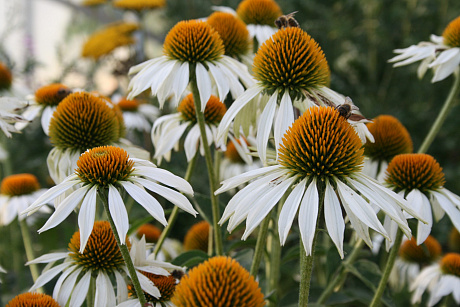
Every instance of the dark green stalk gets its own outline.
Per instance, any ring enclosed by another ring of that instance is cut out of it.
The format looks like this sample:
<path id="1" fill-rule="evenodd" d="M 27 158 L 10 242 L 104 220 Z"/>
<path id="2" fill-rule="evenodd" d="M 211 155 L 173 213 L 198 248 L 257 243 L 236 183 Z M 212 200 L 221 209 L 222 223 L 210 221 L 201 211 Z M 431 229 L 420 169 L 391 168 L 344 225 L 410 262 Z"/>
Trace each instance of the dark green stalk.
<path id="1" fill-rule="evenodd" d="M 32 242 L 29 231 L 29 227 L 28 227 L 25 219 L 20 220 L 19 218 L 18 220 L 21 231 L 23 241 L 27 259 L 28 261 L 32 261 L 35 257 L 33 251 Z M 29 265 L 30 271 L 34 282 L 36 282 L 37 278 L 40 276 L 37 265 L 34 263 Z M 41 293 L 45 293 L 41 287 L 37 289 L 37 292 Z"/>
<path id="2" fill-rule="evenodd" d="M 258 275 L 257 274 L 260 264 L 261 259 L 263 254 L 267 238 L 269 222 L 270 222 L 270 215 L 267 215 L 260 225 L 257 241 L 254 253 L 252 264 L 250 270 L 250 274 L 255 277 L 254 278 Z"/>

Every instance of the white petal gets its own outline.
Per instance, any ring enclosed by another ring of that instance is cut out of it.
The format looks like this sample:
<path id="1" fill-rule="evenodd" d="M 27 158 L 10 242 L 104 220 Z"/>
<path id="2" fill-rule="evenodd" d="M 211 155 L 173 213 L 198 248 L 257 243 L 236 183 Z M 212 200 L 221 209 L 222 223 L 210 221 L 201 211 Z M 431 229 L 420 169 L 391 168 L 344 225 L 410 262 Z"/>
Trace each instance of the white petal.
<path id="1" fill-rule="evenodd" d="M 177 176 L 166 170 L 160 168 L 140 167 L 135 167 L 135 171 L 131 174 L 136 175 L 140 175 L 174 188 L 186 194 L 193 195 L 193 189 L 189 183 L 181 177 Z"/>
<path id="2" fill-rule="evenodd" d="M 144 291 L 157 298 L 161 297 L 161 294 L 157 287 L 155 286 L 154 285 L 152 281 L 144 275 L 136 271 L 136 274 L 138 278 L 141 285 L 141 287 Z"/>
<path id="3" fill-rule="evenodd" d="M 178 192 L 150 181 L 140 178 L 136 178 L 135 181 L 142 185 L 153 192 L 156 193 L 165 198 L 183 210 L 195 216 L 198 212 L 194 210 L 193 206 L 187 198 L 182 194 Z"/>
<path id="4" fill-rule="evenodd" d="M 450 75 L 455 71 L 458 71 L 460 62 L 460 48 L 455 48 L 458 50 L 457 55 L 448 61 L 435 67 L 435 74 L 431 82 L 435 82 L 440 81 L 444 79 Z"/>
<path id="5" fill-rule="evenodd" d="M 261 115 L 258 123 L 257 134 L 257 149 L 259 156 L 263 163 L 266 163 L 266 153 L 268 141 L 270 135 L 276 108 L 277 105 L 278 95 L 276 91 L 270 98 Z"/>
<path id="6" fill-rule="evenodd" d="M 76 267 L 74 264 L 72 267 L 69 267 L 63 270 L 61 275 L 56 282 L 53 291 L 53 297 L 56 301 L 57 300 L 63 284 L 67 277 L 75 271 Z M 69 265 L 72 263 L 68 263 Z"/>
<path id="7" fill-rule="evenodd" d="M 114 221 L 115 227 L 116 225 L 117 232 L 120 238 L 121 244 L 125 244 L 126 237 L 129 227 L 129 221 L 128 216 L 125 205 L 117 189 L 113 185 L 109 184 L 109 196 L 108 198 L 110 215 L 111 215 Z"/>
<path id="8" fill-rule="evenodd" d="M 73 192 L 67 197 L 65 199 L 57 208 L 42 228 L 37 231 L 40 233 L 56 226 L 59 224 L 72 213 L 72 212 L 82 201 L 86 194 L 89 189 L 89 186 L 84 186 Z"/>
<path id="9" fill-rule="evenodd" d="M 229 91 L 229 85 L 227 79 L 220 69 L 215 66 L 215 65 L 211 63 L 207 63 L 209 70 L 213 77 L 218 90 L 218 95 L 220 100 L 224 100 L 224 99 Z"/>
<path id="10" fill-rule="evenodd" d="M 225 180 L 221 183 L 222 185 L 219 189 L 215 191 L 216 195 L 234 188 L 240 185 L 257 177 L 262 176 L 268 173 L 281 169 L 279 165 L 275 165 L 273 166 L 265 167 L 253 170 L 247 172 L 232 178 Z"/>
<path id="11" fill-rule="evenodd" d="M 285 91 L 281 101 L 277 116 L 275 121 L 274 132 L 275 143 L 277 151 L 278 152 L 283 136 L 294 121 L 293 107 L 291 99 L 288 92 Z"/>
<path id="12" fill-rule="evenodd" d="M 65 306 L 69 300 L 71 296 L 71 294 L 76 283 L 78 277 L 82 271 L 83 268 L 78 268 L 71 274 L 70 274 L 68 278 L 66 278 L 62 285 L 61 289 L 58 294 L 57 298 L 57 302 L 61 305 L 59 306 Z"/>
<path id="13" fill-rule="evenodd" d="M 88 270 L 80 279 L 77 284 L 76 284 L 72 293 L 71 299 L 70 302 L 69 307 L 79 307 L 82 305 L 86 298 L 90 284 L 91 278 L 91 270 Z"/>
<path id="14" fill-rule="evenodd" d="M 296 214 L 298 210 L 300 203 L 305 191 L 307 180 L 306 178 L 299 183 L 297 185 L 290 194 L 286 200 L 280 213 L 279 218 L 278 226 L 281 245 L 284 245 Z"/>
<path id="15" fill-rule="evenodd" d="M 164 211 L 162 207 L 159 202 L 142 188 L 130 182 L 120 181 L 122 185 L 131 197 L 137 202 L 145 208 L 149 213 L 151 215 L 157 220 L 165 226 L 168 225 L 164 215 Z"/>
<path id="16" fill-rule="evenodd" d="M 68 256 L 69 254 L 69 252 L 62 252 L 58 253 L 52 253 L 43 255 L 37 258 L 32 260 L 25 263 L 25 265 L 40 263 L 48 263 L 56 261 L 64 258 Z"/>
<path id="17" fill-rule="evenodd" d="M 173 147 L 177 144 L 184 133 L 189 124 L 190 123 L 186 123 L 169 130 L 161 130 L 166 132 L 162 135 L 160 140 L 152 140 L 156 147 L 155 149 L 155 153 L 154 157 L 157 158 L 162 156 L 166 153 L 173 149 Z"/>
<path id="18" fill-rule="evenodd" d="M 208 72 L 204 66 L 201 63 L 197 62 L 196 65 L 196 77 L 197 85 L 201 102 L 201 112 L 204 112 L 206 105 L 209 100 L 211 96 L 212 90 L 212 84 Z"/>
<path id="19" fill-rule="evenodd" d="M 88 192 L 83 200 L 79 213 L 78 218 L 78 223 L 80 230 L 80 253 L 83 253 L 85 247 L 89 237 L 91 234 L 93 228 L 95 217 L 96 206 L 97 186 L 93 186 Z"/>
<path id="20" fill-rule="evenodd" d="M 301 203 L 299 211 L 299 228 L 301 235 L 302 242 L 307 256 L 312 255 L 312 244 L 315 236 L 316 228 L 316 224 L 318 215 L 319 197 L 315 179 L 313 179 L 306 191 Z"/>
<path id="21" fill-rule="evenodd" d="M 407 199 L 410 204 L 418 204 L 419 208 L 418 212 L 421 217 L 429 223 L 425 224 L 421 222 L 418 223 L 417 232 L 417 246 L 423 243 L 431 232 L 432 223 L 432 219 L 431 206 L 427 197 L 423 193 L 416 189 L 414 189 L 407 195 Z"/>
<path id="22" fill-rule="evenodd" d="M 185 90 L 189 82 L 189 66 L 188 62 L 183 62 L 181 66 L 179 68 L 176 74 L 176 77 L 174 81 L 173 86 L 174 98 L 177 103 L 181 97 L 182 94 Z"/>
<path id="23" fill-rule="evenodd" d="M 439 204 L 442 208 L 446 212 L 454 226 L 460 231 L 460 211 L 453 204 L 451 200 L 451 198 L 445 197 L 447 196 L 443 194 L 438 192 L 432 192 L 433 195 L 436 199 Z M 444 189 L 444 194 L 446 190 Z"/>
<path id="24" fill-rule="evenodd" d="M 49 125 L 53 114 L 56 109 L 56 107 L 50 107 L 48 106 L 44 108 L 41 119 L 41 123 L 43 130 L 46 135 L 49 135 Z"/>
<path id="25" fill-rule="evenodd" d="M 460 52 L 460 48 L 452 48 L 441 52 L 434 62 L 433 60 L 433 62 L 428 66 L 431 68 L 438 65 L 443 64 L 456 57 Z"/>
<path id="26" fill-rule="evenodd" d="M 114 306 L 115 304 L 115 294 L 113 288 L 113 287 L 109 278 L 103 271 L 100 271 L 96 279 L 96 289 L 95 298 L 94 300 L 95 306 Z"/>
<path id="27" fill-rule="evenodd" d="M 47 283 L 57 275 L 59 274 L 66 268 L 71 264 L 69 263 L 63 263 L 61 264 L 56 266 L 46 271 L 41 273 L 34 284 L 29 290 L 29 292 L 32 292 L 37 289 L 41 287 Z"/>
<path id="28" fill-rule="evenodd" d="M 123 276 L 116 270 L 114 270 L 115 278 L 116 276 L 117 290 L 117 302 L 122 302 L 128 299 L 128 294 L 127 285 L 125 280 Z"/>
<path id="29" fill-rule="evenodd" d="M 190 161 L 196 154 L 200 141 L 201 134 L 200 129 L 198 124 L 195 124 L 190 130 L 184 142 L 184 147 L 186 154 L 187 161 Z"/>
<path id="30" fill-rule="evenodd" d="M 328 181 L 326 185 L 324 204 L 324 216 L 327 229 L 329 235 L 336 246 L 341 257 L 343 260 L 343 244 L 345 225 L 342 214 L 342 211 L 339 200 L 332 187 Z"/>

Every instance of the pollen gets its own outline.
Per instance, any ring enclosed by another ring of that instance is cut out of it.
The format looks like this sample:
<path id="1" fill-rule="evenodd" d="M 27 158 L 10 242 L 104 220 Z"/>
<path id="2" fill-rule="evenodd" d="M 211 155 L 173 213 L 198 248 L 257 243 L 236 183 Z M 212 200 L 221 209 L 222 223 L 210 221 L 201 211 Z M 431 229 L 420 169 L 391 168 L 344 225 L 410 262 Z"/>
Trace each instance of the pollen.
<path id="1" fill-rule="evenodd" d="M 10 89 L 12 82 L 12 75 L 10 69 L 5 65 L 1 62 L 0 63 L 0 91 Z"/>
<path id="2" fill-rule="evenodd" d="M 170 30 L 165 39 L 164 46 L 164 52 L 167 57 L 183 62 L 196 63 L 203 63 L 207 61 L 215 61 L 220 59 L 224 54 L 224 44 L 217 31 L 212 28 L 208 23 L 196 20 L 191 20 L 187 21 L 182 21 L 178 23 Z"/>
<path id="3" fill-rule="evenodd" d="M 118 0 L 113 2 L 113 6 L 117 8 L 129 10 L 133 10 L 140 11 L 146 9 L 153 9 L 160 8 L 166 6 L 166 0 Z"/>
<path id="4" fill-rule="evenodd" d="M 157 298 L 145 292 L 144 293 L 146 299 L 148 303 L 159 303 L 158 305 L 162 305 L 161 303 L 170 301 L 174 293 L 177 283 L 176 279 L 170 275 L 169 276 L 157 275 L 152 273 L 141 271 L 141 273 L 147 277 L 157 287 L 160 292 L 161 296 Z M 134 287 L 130 283 L 128 286 L 128 295 L 131 297 L 137 297 Z"/>
<path id="5" fill-rule="evenodd" d="M 66 97 L 73 92 L 67 86 L 58 83 L 54 83 L 40 88 L 35 92 L 35 101 L 39 104 L 53 106 L 57 105 Z"/>
<path id="6" fill-rule="evenodd" d="M 88 149 L 112 143 L 119 139 L 121 126 L 119 116 L 118 118 L 115 109 L 112 105 L 101 98 L 86 92 L 77 92 L 69 95 L 59 104 L 50 121 L 50 129 L 49 134 L 51 143 L 56 147 L 63 149 L 71 148 L 83 152 Z"/>
<path id="7" fill-rule="evenodd" d="M 275 1 L 271 0 L 243 0 L 237 8 L 237 15 L 247 24 L 254 24 L 274 26 L 274 23 L 277 18 L 283 14 L 279 6 Z"/>
<path id="8" fill-rule="evenodd" d="M 372 123 L 367 124 L 367 127 L 370 133 L 374 136 L 375 142 L 366 142 L 364 154 L 374 160 L 390 162 L 393 157 L 399 154 L 412 153 L 413 151 L 413 144 L 410 135 L 407 130 L 398 119 L 390 115 L 381 115 L 373 119 Z"/>
<path id="9" fill-rule="evenodd" d="M 176 306 L 181 307 L 186 306 L 190 307 L 207 306 L 212 306 L 221 307 L 228 306 L 253 307 L 264 306 L 264 297 L 258 284 L 250 274 L 235 260 L 229 257 L 220 256 L 211 258 L 190 270 L 188 274 L 182 278 L 171 301 Z"/>
<path id="10" fill-rule="evenodd" d="M 211 125 L 218 125 L 223 117 L 227 109 L 224 103 L 221 102 L 218 97 L 212 95 L 208 101 L 204 112 L 205 122 Z M 193 96 L 193 94 L 189 94 L 182 100 L 177 109 L 181 113 L 184 120 L 196 123 L 196 114 Z"/>
<path id="11" fill-rule="evenodd" d="M 302 116 L 297 119 L 284 135 L 279 152 L 279 163 L 290 171 L 295 175 L 299 175 L 303 178 L 314 176 L 322 180 L 329 177 L 343 178 L 362 169 L 363 159 L 363 151 L 362 144 L 359 137 L 353 128 L 344 117 L 340 116 L 337 110 L 331 107 L 311 107 Z"/>
<path id="12" fill-rule="evenodd" d="M 319 86 L 326 86 L 329 84 L 330 72 L 328 64 L 324 54 L 321 48 L 313 38 L 300 28 L 294 27 L 289 27 L 277 31 L 270 39 L 264 42 L 255 55 L 253 66 L 253 70 L 255 78 L 260 81 L 267 91 L 271 94 L 276 91 L 281 93 L 288 90 L 291 95 L 302 95 L 304 91 L 308 91 Z"/>
<path id="13" fill-rule="evenodd" d="M 460 277 L 460 254 L 456 253 L 447 253 L 442 259 L 440 265 L 441 269 L 444 274 L 455 275 L 456 277 Z"/>
<path id="14" fill-rule="evenodd" d="M 247 53 L 250 47 L 250 40 L 249 33 L 244 22 L 232 14 L 224 12 L 216 12 L 211 14 L 207 20 L 207 23 L 211 25 L 219 34 L 223 42 L 225 50 L 225 55 L 232 57 L 239 57 Z"/>
<path id="15" fill-rule="evenodd" d="M 139 239 L 145 236 L 145 239 L 147 243 L 156 243 L 158 240 L 161 234 L 161 230 L 157 227 L 151 224 L 147 223 L 142 225 L 138 228 L 136 235 Z"/>
<path id="16" fill-rule="evenodd" d="M 420 265 L 425 265 L 431 263 L 441 256 L 442 250 L 440 243 L 432 236 L 428 236 L 424 243 L 418 246 L 414 237 L 409 240 L 405 241 L 401 246 L 399 252 L 400 257 L 406 261 L 412 263 L 416 263 Z"/>
<path id="17" fill-rule="evenodd" d="M 70 241 L 68 248 L 70 252 L 69 256 L 86 272 L 90 270 L 93 272 L 98 272 L 101 270 L 108 273 L 118 270 L 122 270 L 125 264 L 120 250 L 118 246 L 114 235 L 108 221 L 95 221 L 92 232 L 85 247 L 83 253 L 79 253 L 80 247 L 80 231 L 75 232 Z M 129 250 L 131 245 L 127 236 L 126 239 L 126 243 Z"/>
<path id="18" fill-rule="evenodd" d="M 15 296 L 5 307 L 60 307 L 58 303 L 50 296 L 45 294 L 39 293 L 34 293 L 28 292 Z"/>
<path id="19" fill-rule="evenodd" d="M 444 44 L 451 47 L 460 47 L 460 16 L 459 16 L 448 24 L 448 25 L 445 29 L 442 35 L 444 40 Z"/>
<path id="20" fill-rule="evenodd" d="M 118 107 L 123 111 L 127 111 L 134 112 L 138 110 L 140 104 L 139 100 L 135 99 L 130 100 L 125 97 L 124 97 L 117 103 Z"/>
<path id="21" fill-rule="evenodd" d="M 110 146 L 101 146 L 89 150 L 82 154 L 77 162 L 77 168 L 75 172 L 84 183 L 106 187 L 110 184 L 117 185 L 119 181 L 125 181 L 130 175 L 133 170 L 134 161 L 130 160 L 126 151 L 121 148 Z"/>
<path id="22" fill-rule="evenodd" d="M 188 231 L 184 239 L 184 251 L 197 250 L 201 250 L 205 252 L 208 252 L 209 233 L 210 224 L 204 220 L 193 225 Z"/>
<path id="23" fill-rule="evenodd" d="M 8 176 L 3 179 L 1 183 L 0 192 L 2 195 L 13 196 L 18 196 L 30 194 L 40 189 L 40 186 L 37 178 L 31 174 L 26 173 L 22 174 L 17 174 Z"/>
<path id="24" fill-rule="evenodd" d="M 119 22 L 117 23 L 111 24 L 100 30 L 91 35 L 89 39 L 85 43 L 82 50 L 82 56 L 95 59 L 99 59 L 100 57 L 108 54 L 118 47 L 134 44 L 136 40 L 132 37 L 132 33 L 138 29 L 140 25 L 133 23 L 129 23 Z"/>
<path id="25" fill-rule="evenodd" d="M 227 145 L 227 148 L 225 152 L 225 157 L 227 158 L 234 163 L 238 163 L 243 164 L 245 163 L 238 152 L 235 145 L 232 141 L 229 141 Z M 234 140 L 239 144 L 241 144 L 240 140 Z M 248 144 L 248 143 L 245 139 L 246 144 Z"/>
<path id="26" fill-rule="evenodd" d="M 436 190 L 442 187 L 445 182 L 444 174 L 439 164 L 432 156 L 425 154 L 403 154 L 394 157 L 388 165 L 386 182 L 392 186 L 397 191 L 405 190 L 409 192 L 414 189 L 418 189 L 423 193 Z"/>

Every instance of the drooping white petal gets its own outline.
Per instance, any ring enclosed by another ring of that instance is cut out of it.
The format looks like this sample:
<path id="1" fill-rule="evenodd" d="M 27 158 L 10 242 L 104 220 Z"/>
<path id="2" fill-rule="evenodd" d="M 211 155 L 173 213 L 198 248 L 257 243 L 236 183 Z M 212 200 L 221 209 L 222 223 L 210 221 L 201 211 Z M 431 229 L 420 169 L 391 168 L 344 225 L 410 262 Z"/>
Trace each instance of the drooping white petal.
<path id="1" fill-rule="evenodd" d="M 137 175 L 146 177 L 163 184 L 174 188 L 186 194 L 193 195 L 193 189 L 189 183 L 181 177 L 177 176 L 166 170 L 159 168 L 144 167 L 140 166 L 138 168 L 135 164 L 135 169 L 132 173 L 133 175 Z"/>
<path id="2" fill-rule="evenodd" d="M 193 208 L 193 207 L 189 200 L 182 194 L 178 192 L 150 181 L 140 178 L 134 179 L 134 181 L 140 184 L 151 191 L 160 195 L 180 208 L 185 211 L 195 216 L 199 213 Z"/>
<path id="3" fill-rule="evenodd" d="M 266 155 L 268 140 L 270 135 L 277 104 L 278 95 L 276 91 L 270 98 L 262 113 L 258 122 L 257 135 L 257 149 L 259 156 L 263 163 L 267 162 L 266 161 Z"/>
<path id="4" fill-rule="evenodd" d="M 69 254 L 69 252 L 62 252 L 58 253 L 52 253 L 43 255 L 37 258 L 32 260 L 25 263 L 25 265 L 40 263 L 48 263 L 56 261 L 64 258 L 68 256 Z"/>
<path id="5" fill-rule="evenodd" d="M 427 197 L 423 193 L 416 189 L 413 189 L 407 196 L 408 203 L 411 205 L 417 204 L 420 207 L 418 212 L 421 217 L 429 223 L 425 224 L 421 222 L 418 222 L 417 233 L 417 246 L 423 243 L 431 232 L 432 223 L 432 219 L 431 206 L 429 201 Z"/>
<path id="6" fill-rule="evenodd" d="M 289 93 L 285 91 L 281 99 L 280 106 L 276 118 L 274 128 L 274 135 L 276 148 L 278 153 L 280 145 L 282 142 L 282 138 L 285 133 L 294 121 L 293 105 Z"/>
<path id="7" fill-rule="evenodd" d="M 122 198 L 117 189 L 113 185 L 109 184 L 109 191 L 108 196 L 109 208 L 110 214 L 114 221 L 118 234 L 120 238 L 121 244 L 125 244 L 126 237 L 129 227 L 129 221 L 127 212 Z"/>
<path id="8" fill-rule="evenodd" d="M 79 213 L 78 218 L 78 223 L 80 230 L 80 253 L 83 253 L 85 247 L 89 237 L 91 234 L 93 228 L 95 217 L 96 205 L 97 187 L 95 184 L 88 192 L 83 200 Z"/>
<path id="9" fill-rule="evenodd" d="M 208 72 L 205 67 L 201 63 L 197 62 L 196 65 L 196 77 L 197 85 L 201 102 L 201 112 L 204 112 L 207 103 L 211 96 L 212 90 L 212 84 Z"/>
<path id="10" fill-rule="evenodd" d="M 56 109 L 56 107 L 54 107 L 48 106 L 44 108 L 43 111 L 41 119 L 41 124 L 45 134 L 48 135 L 49 135 L 49 125 L 53 114 Z"/>
<path id="11" fill-rule="evenodd" d="M 454 71 L 458 71 L 459 70 L 460 58 L 460 48 L 455 48 L 453 49 L 457 49 L 457 54 L 452 58 L 446 62 L 434 67 L 435 74 L 434 75 L 432 81 L 433 83 L 439 81 L 443 80 L 453 73 Z"/>
<path id="12" fill-rule="evenodd" d="M 55 227 L 71 214 L 74 209 L 79 205 L 80 205 L 87 192 L 91 188 L 88 186 L 84 186 L 73 192 L 67 197 L 65 199 L 57 208 L 42 228 L 38 230 L 39 233 Z"/>
<path id="13" fill-rule="evenodd" d="M 341 257 L 343 260 L 343 244 L 345 225 L 342 214 L 342 211 L 339 200 L 336 195 L 333 188 L 329 182 L 327 182 L 326 186 L 324 204 L 324 216 L 327 229 L 329 235 L 336 246 Z"/>
<path id="14" fill-rule="evenodd" d="M 53 294 L 52 296 L 56 301 L 59 296 L 59 294 L 61 290 L 63 284 L 67 277 L 73 273 L 77 267 L 76 265 L 70 266 L 71 263 L 69 262 L 68 261 L 69 267 L 63 270 L 61 275 L 56 282 L 56 283 L 53 290 Z"/>
<path id="15" fill-rule="evenodd" d="M 60 305 L 61 306 L 66 306 L 67 302 L 71 299 L 71 294 L 78 278 L 83 269 L 84 268 L 76 268 L 74 272 L 67 277 L 64 281 L 60 290 L 58 294 L 57 299 L 55 298 Z"/>
<path id="16" fill-rule="evenodd" d="M 71 264 L 69 263 L 63 263 L 61 264 L 56 266 L 44 272 L 42 272 L 35 282 L 33 286 L 29 289 L 29 292 L 32 292 L 37 289 L 41 287 L 47 283 Z"/>
<path id="17" fill-rule="evenodd" d="M 222 185 L 219 189 L 215 191 L 216 195 L 234 188 L 240 185 L 257 177 L 262 176 L 268 173 L 281 169 L 279 165 L 275 165 L 273 166 L 265 167 L 253 170 L 247 172 L 232 178 L 225 180 L 221 183 Z"/>
<path id="18" fill-rule="evenodd" d="M 105 272 L 101 270 L 98 275 L 96 279 L 96 290 L 94 302 L 95 302 L 95 306 L 115 306 L 115 295 L 112 284 L 108 276 Z"/>
<path id="19" fill-rule="evenodd" d="M 160 136 L 161 140 L 152 140 L 155 147 L 155 153 L 154 157 L 157 158 L 162 156 L 174 148 L 175 144 L 177 144 L 184 133 L 189 124 L 190 123 L 185 123 L 178 126 L 168 130 L 164 129 L 160 130 L 166 132 Z"/>
<path id="20" fill-rule="evenodd" d="M 139 280 L 142 289 L 149 294 L 157 298 L 161 297 L 161 293 L 160 292 L 156 286 L 154 286 L 153 282 L 147 277 L 143 274 L 137 271 L 136 270 L 136 274 Z"/>
<path id="21" fill-rule="evenodd" d="M 177 71 L 173 84 L 174 102 L 175 106 L 177 106 L 182 94 L 185 90 L 187 86 L 189 83 L 189 63 L 187 62 L 183 62 Z"/>
<path id="22" fill-rule="evenodd" d="M 307 179 L 303 179 L 302 181 L 297 184 L 297 185 L 290 194 L 286 200 L 280 213 L 279 218 L 278 226 L 280 241 L 281 245 L 284 245 L 296 214 L 298 210 L 301 200 L 304 194 L 307 182 Z"/>
<path id="23" fill-rule="evenodd" d="M 445 192 L 445 188 L 443 192 L 444 193 L 436 192 L 431 192 L 434 197 L 443 210 L 446 212 L 450 219 L 453 225 L 460 231 L 460 213 L 459 209 L 455 207 L 455 205 L 451 202 L 452 198 L 446 196 L 445 194 L 450 195 L 446 193 Z"/>
<path id="24" fill-rule="evenodd" d="M 190 130 L 187 135 L 184 141 L 184 147 L 186 155 L 187 161 L 191 161 L 191 159 L 195 156 L 198 149 L 199 143 L 200 145 L 201 134 L 200 129 L 198 124 L 195 124 Z"/>
<path id="25" fill-rule="evenodd" d="M 145 191 L 145 189 L 134 184 L 130 182 L 120 181 L 121 184 L 132 198 L 145 208 L 149 213 L 151 215 L 166 227 L 167 223 L 162 206 L 160 204 L 155 198 Z"/>
<path id="26" fill-rule="evenodd" d="M 223 100 L 226 96 L 229 91 L 229 84 L 226 77 L 223 73 L 221 69 L 218 68 L 213 64 L 209 62 L 207 65 L 209 69 L 209 70 L 213 77 L 218 90 L 218 96 L 220 100 Z"/>
<path id="27" fill-rule="evenodd" d="M 114 270 L 115 278 L 116 276 L 117 292 L 117 302 L 122 302 L 128 299 L 128 294 L 127 285 L 125 280 L 123 276 L 116 270 Z"/>
<path id="28" fill-rule="evenodd" d="M 317 220 L 318 216 L 319 204 L 319 196 L 316 184 L 316 179 L 313 179 L 306 191 L 301 203 L 299 211 L 299 228 L 303 245 L 307 256 L 312 255 L 312 244 L 315 236 Z"/>
<path id="29" fill-rule="evenodd" d="M 73 290 L 70 302 L 69 307 L 79 307 L 82 305 L 86 298 L 89 289 L 91 278 L 91 270 L 88 270 L 80 279 L 76 285 L 75 286 Z"/>

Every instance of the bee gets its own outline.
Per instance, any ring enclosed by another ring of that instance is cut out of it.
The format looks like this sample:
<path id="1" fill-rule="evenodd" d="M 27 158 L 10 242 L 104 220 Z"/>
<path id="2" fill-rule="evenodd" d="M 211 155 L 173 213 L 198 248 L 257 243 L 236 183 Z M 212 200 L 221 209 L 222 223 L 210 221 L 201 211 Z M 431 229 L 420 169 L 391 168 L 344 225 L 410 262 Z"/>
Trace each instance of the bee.
<path id="1" fill-rule="evenodd" d="M 275 20 L 275 24 L 278 28 L 278 29 L 290 27 L 300 27 L 299 23 L 294 19 L 294 16 L 297 11 L 284 15 L 283 15 L 278 18 Z"/>
<path id="2" fill-rule="evenodd" d="M 344 103 L 336 106 L 336 110 L 339 112 L 340 116 L 341 116 L 348 120 L 349 119 L 353 121 L 359 122 L 361 121 L 366 122 L 370 121 L 370 120 L 363 116 L 359 114 L 354 114 L 351 112 L 359 110 L 359 108 L 353 104 L 353 103 L 350 97 L 346 97 Z"/>
<path id="3" fill-rule="evenodd" d="M 183 271 L 179 270 L 174 270 L 171 272 L 171 276 L 172 276 L 178 280 L 179 280 L 185 275 Z"/>

